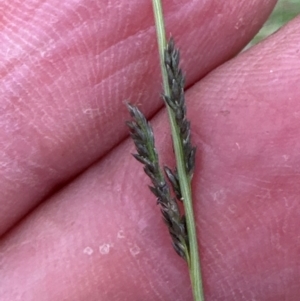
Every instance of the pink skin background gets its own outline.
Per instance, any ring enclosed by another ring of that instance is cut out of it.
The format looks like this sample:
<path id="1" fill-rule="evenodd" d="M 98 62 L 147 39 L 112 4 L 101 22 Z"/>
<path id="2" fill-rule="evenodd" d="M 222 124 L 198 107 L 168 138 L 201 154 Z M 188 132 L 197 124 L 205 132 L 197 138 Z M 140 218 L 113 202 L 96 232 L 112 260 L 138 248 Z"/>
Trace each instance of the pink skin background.
<path id="1" fill-rule="evenodd" d="M 149 182 L 140 165 L 129 155 L 134 149 L 124 122 L 129 118 L 124 103 L 127 99 L 138 106 L 152 121 L 162 161 L 174 165 L 166 114 L 159 96 L 162 89 L 151 1 L 62 0 L 5 0 L 0 3 L 0 75 L 0 232 L 0 301 L 82 301 L 125 301 L 192 300 L 189 278 L 185 263 L 174 252 L 154 198 L 146 187 Z M 278 32 L 250 50 L 235 56 L 251 39 L 266 20 L 275 4 L 272 0 L 185 1 L 165 0 L 164 5 L 167 32 L 173 35 L 182 54 L 182 66 L 187 76 L 187 93 L 188 115 L 192 123 L 192 138 L 197 147 L 197 160 L 193 184 L 193 191 L 201 254 L 206 301 L 285 301 L 298 301 L 300 293 L 300 204 L 300 19 L 295 19 Z"/>

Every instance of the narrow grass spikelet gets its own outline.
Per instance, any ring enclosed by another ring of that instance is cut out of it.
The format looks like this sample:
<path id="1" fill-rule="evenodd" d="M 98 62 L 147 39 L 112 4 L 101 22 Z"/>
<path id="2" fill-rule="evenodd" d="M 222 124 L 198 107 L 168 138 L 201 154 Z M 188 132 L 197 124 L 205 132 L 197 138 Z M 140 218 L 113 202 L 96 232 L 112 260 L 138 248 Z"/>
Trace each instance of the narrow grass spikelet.
<path id="1" fill-rule="evenodd" d="M 169 167 L 165 166 L 164 169 L 166 175 L 168 179 L 172 186 L 173 191 L 177 199 L 177 200 L 182 201 L 182 197 L 179 180 L 178 175 L 176 168 L 175 169 L 173 172 Z"/>
<path id="2" fill-rule="evenodd" d="M 188 247 L 187 232 L 185 220 L 185 217 L 181 215 L 177 202 L 171 195 L 168 183 L 166 181 L 162 171 L 159 165 L 159 160 L 154 141 L 153 131 L 150 124 L 145 117 L 137 107 L 128 103 L 127 107 L 133 120 L 126 123 L 130 130 L 130 134 L 136 147 L 137 154 L 133 154 L 134 158 L 143 164 L 145 172 L 151 180 L 153 186 L 149 186 L 152 193 L 156 196 L 158 205 L 160 205 L 163 218 L 167 226 L 172 239 L 173 246 L 178 255 L 188 261 Z"/>

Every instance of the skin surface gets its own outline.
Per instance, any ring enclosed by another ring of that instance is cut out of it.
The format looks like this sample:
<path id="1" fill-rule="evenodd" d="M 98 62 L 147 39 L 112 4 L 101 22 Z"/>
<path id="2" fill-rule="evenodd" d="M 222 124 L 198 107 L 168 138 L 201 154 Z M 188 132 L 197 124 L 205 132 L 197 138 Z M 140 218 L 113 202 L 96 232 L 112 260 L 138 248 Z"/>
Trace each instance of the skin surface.
<path id="1" fill-rule="evenodd" d="M 128 100 L 138 105 L 152 121 L 162 161 L 172 166 L 172 150 L 166 113 L 159 98 L 161 87 L 154 23 L 150 1 L 79 0 L 75 1 L 12 1 L 1 2 L 0 50 L 2 59 L 0 63 L 0 192 L 0 301 L 55 301 L 88 301 L 192 300 L 187 270 L 184 262 L 174 252 L 154 198 L 147 188 L 148 181 L 140 165 L 130 155 L 134 150 L 124 123 L 129 117 L 123 101 Z M 193 191 L 202 262 L 206 301 L 235 301 L 246 300 L 269 301 L 299 301 L 300 253 L 299 227 L 300 163 L 300 18 L 296 19 L 262 43 L 235 57 L 259 29 L 273 8 L 275 1 L 264 0 L 240 1 L 184 1 L 164 0 L 167 31 L 172 33 L 181 52 L 183 68 L 187 74 L 187 92 L 188 116 L 192 123 L 192 138 L 197 147 L 197 162 L 193 183 Z"/>

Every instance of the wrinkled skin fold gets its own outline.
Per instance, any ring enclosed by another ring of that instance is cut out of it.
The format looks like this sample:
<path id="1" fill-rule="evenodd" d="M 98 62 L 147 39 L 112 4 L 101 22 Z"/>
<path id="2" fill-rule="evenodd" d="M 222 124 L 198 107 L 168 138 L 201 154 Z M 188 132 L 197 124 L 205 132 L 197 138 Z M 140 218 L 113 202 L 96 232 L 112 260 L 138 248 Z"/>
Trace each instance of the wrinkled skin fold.
<path id="1" fill-rule="evenodd" d="M 151 1 L 120 1 L 94 0 L 60 1 L 55 0 L 19 1 L 14 0 L 1 2 L 0 35 L 0 92 L 0 301 L 98 300 L 123 301 L 192 300 L 187 268 L 172 248 L 171 241 L 153 197 L 147 187 L 149 183 L 141 167 L 130 154 L 135 149 L 124 124 L 129 118 L 124 102 L 128 100 L 137 105 L 151 119 L 162 161 L 172 167 L 172 150 L 165 109 L 159 96 L 162 89 Z M 191 121 L 192 141 L 197 147 L 193 184 L 193 191 L 202 262 L 206 301 L 249 300 L 272 301 L 282 300 L 297 301 L 300 294 L 299 226 L 300 164 L 300 19 L 295 19 L 265 41 L 245 52 L 238 54 L 257 32 L 272 11 L 276 1 L 267 0 L 191 1 L 165 0 L 164 4 L 167 32 L 171 33 L 181 51 L 182 68 L 186 74 L 186 93 L 188 117 Z"/>

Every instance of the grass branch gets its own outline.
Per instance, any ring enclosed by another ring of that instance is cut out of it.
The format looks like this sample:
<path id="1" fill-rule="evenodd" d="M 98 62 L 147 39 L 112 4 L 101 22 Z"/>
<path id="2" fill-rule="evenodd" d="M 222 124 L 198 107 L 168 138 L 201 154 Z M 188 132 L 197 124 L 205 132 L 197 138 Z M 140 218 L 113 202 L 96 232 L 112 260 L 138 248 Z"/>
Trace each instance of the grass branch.
<path id="1" fill-rule="evenodd" d="M 173 246 L 177 254 L 183 258 L 189 263 L 189 258 L 187 234 L 185 219 L 180 212 L 178 205 L 175 198 L 173 198 L 170 192 L 169 186 L 165 179 L 162 169 L 160 168 L 158 155 L 155 146 L 153 131 L 150 124 L 140 110 L 136 107 L 128 103 L 127 107 L 132 118 L 132 121 L 127 121 L 127 126 L 129 127 L 131 136 L 136 146 L 137 154 L 132 154 L 138 161 L 144 165 L 144 171 L 150 179 L 153 185 L 149 187 L 151 191 L 157 198 L 157 202 L 160 206 L 163 218 L 168 228 L 172 241 Z"/>

